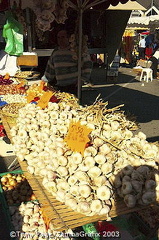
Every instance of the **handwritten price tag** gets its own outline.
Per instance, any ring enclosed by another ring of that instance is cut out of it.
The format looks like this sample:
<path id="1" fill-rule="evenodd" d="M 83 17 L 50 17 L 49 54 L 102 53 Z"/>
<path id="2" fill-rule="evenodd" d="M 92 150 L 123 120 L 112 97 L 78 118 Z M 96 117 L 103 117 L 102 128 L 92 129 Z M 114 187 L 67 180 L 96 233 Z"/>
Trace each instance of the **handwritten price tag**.
<path id="1" fill-rule="evenodd" d="M 38 106 L 42 109 L 46 108 L 48 105 L 48 103 L 53 94 L 53 92 L 49 91 L 47 92 L 46 92 L 41 96 L 39 101 L 38 102 L 37 106 Z"/>
<path id="2" fill-rule="evenodd" d="M 44 81 L 40 81 L 39 90 L 40 91 L 42 91 L 45 84 L 45 82 Z"/>
<path id="3" fill-rule="evenodd" d="M 27 99 L 27 103 L 30 103 L 33 99 L 34 101 L 34 99 L 37 95 L 38 94 L 34 92 L 30 92 L 26 97 Z"/>
<path id="4" fill-rule="evenodd" d="M 88 138 L 88 134 L 93 130 L 83 125 L 81 125 L 79 121 L 77 122 L 71 122 L 69 128 L 68 133 L 65 138 L 64 140 L 73 152 L 74 151 L 81 152 L 83 155 L 85 148 L 86 144 L 91 140 Z"/>

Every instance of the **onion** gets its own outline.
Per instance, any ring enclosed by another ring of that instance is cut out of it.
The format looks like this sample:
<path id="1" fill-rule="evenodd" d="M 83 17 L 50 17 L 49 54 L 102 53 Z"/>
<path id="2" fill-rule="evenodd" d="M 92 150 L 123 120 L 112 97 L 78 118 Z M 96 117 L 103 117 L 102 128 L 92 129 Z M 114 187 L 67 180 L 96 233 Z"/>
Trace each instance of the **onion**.
<path id="1" fill-rule="evenodd" d="M 8 180 L 8 178 L 4 176 L 4 177 L 1 178 L 1 182 L 4 183 L 6 183 Z"/>
<path id="2" fill-rule="evenodd" d="M 10 185 L 12 186 L 16 186 L 17 185 L 17 181 L 13 179 L 9 181 Z"/>

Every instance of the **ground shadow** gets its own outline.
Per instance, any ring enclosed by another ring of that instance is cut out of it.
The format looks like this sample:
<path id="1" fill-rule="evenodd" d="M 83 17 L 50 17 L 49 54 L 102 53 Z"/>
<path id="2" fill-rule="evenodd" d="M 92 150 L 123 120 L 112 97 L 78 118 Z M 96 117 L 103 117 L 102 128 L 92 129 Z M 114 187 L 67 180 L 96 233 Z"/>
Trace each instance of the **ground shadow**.
<path id="1" fill-rule="evenodd" d="M 106 84 L 115 83 L 113 84 L 120 83 L 137 82 L 139 81 L 136 78 L 137 75 L 136 74 L 131 68 L 126 69 L 126 72 L 127 74 L 124 73 L 125 69 L 121 68 L 119 68 L 118 72 L 118 76 L 116 77 L 107 76 L 107 70 L 105 68 L 101 67 L 95 68 L 95 66 L 92 70 L 90 81 L 92 84 L 97 85 Z"/>

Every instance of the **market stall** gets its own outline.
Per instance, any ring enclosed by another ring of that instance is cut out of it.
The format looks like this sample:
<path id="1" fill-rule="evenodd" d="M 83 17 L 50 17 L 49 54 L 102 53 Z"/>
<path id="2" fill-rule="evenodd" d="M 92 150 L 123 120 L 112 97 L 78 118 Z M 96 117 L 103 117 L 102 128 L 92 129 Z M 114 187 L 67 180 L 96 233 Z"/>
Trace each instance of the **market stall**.
<path id="1" fill-rule="evenodd" d="M 67 231 L 71 229 L 100 220 L 109 220 L 113 217 L 146 208 L 150 205 L 157 204 L 158 200 L 158 159 L 159 149 L 157 143 L 147 143 L 145 134 L 141 132 L 135 135 L 133 132 L 137 127 L 136 123 L 128 119 L 120 109 L 123 106 L 118 106 L 112 109 L 107 108 L 108 103 L 104 103 L 101 99 L 96 99 L 93 105 L 89 106 L 83 106 L 79 105 L 78 100 L 74 95 L 58 92 L 40 80 L 30 85 L 28 79 L 34 72 L 23 72 L 19 71 L 13 78 L 7 74 L 0 79 L 1 86 L 0 90 L 1 102 L 1 116 L 3 124 L 7 134 L 13 145 L 17 159 L 25 177 L 28 181 L 35 196 L 41 205 L 44 218 L 45 231 L 50 230 L 50 223 L 54 231 Z M 82 13 L 81 4 L 80 0 L 77 7 L 75 2 L 69 1 L 70 5 Z M 82 1 L 87 7 L 93 6 L 102 1 L 91 1 L 89 6 L 89 1 Z M 30 231 L 27 226 L 22 226 L 23 221 L 19 221 L 20 226 L 24 233 Z M 8 191 L 8 187 L 3 177 L 4 182 L 3 189 Z M 81 43 L 79 43 L 79 57 L 81 54 L 80 47 Z M 81 34 L 81 24 L 78 32 Z M 19 211 L 24 214 L 24 208 Z M 39 226 L 37 222 L 33 225 Z M 12 183 L 15 184 L 15 177 Z M 28 219 L 25 218 L 26 224 Z M 133 180 L 133 184 L 129 183 Z"/>
<path id="2" fill-rule="evenodd" d="M 58 3 L 57 1 L 48 2 L 47 4 L 40 4 L 39 1 L 32 2 L 32 1 L 25 2 L 21 1 L 11 1 L 10 3 L 14 10 L 18 18 L 21 22 L 23 26 L 27 37 L 26 41 L 28 46 L 28 50 L 32 51 L 35 46 L 33 46 L 33 40 L 35 36 L 31 28 L 31 21 L 29 18 L 29 9 L 31 9 L 30 15 L 36 15 L 32 20 L 35 24 L 34 28 L 37 32 L 39 38 L 43 38 L 43 33 L 50 30 L 52 26 L 52 22 L 56 21 L 59 24 L 64 23 L 67 18 L 67 10 L 72 9 L 77 12 L 78 18 L 76 29 L 76 36 L 77 34 L 76 41 L 77 41 L 76 46 L 78 49 L 76 54 L 78 55 L 78 74 L 79 72 L 78 81 L 78 98 L 81 99 L 81 57 L 82 57 L 81 53 L 85 47 L 82 42 L 82 36 L 83 14 L 84 12 L 91 9 L 97 10 L 108 9 L 110 5 L 117 6 L 120 2 L 122 6 L 129 1 L 124 0 L 118 1 L 112 1 L 108 0 L 102 1 L 72 1 L 62 1 Z M 125 23 L 128 19 L 130 12 L 130 6 L 128 10 L 118 16 L 120 14 L 115 14 L 117 18 L 116 17 L 117 24 L 118 22 L 118 18 L 120 19 L 121 29 L 120 34 L 118 24 L 117 25 L 114 26 L 114 22 L 112 21 L 115 16 L 113 16 L 111 21 L 111 13 L 107 20 L 108 22 L 110 18 L 110 22 L 108 27 L 109 29 L 112 24 L 116 30 L 113 32 L 118 31 L 118 37 L 112 35 L 112 38 L 108 41 L 107 45 L 109 46 L 107 50 L 104 48 L 104 52 L 109 53 L 108 55 L 111 60 L 112 61 L 116 52 L 116 48 L 118 47 L 120 39 L 119 35 L 121 35 L 124 27 L 125 27 Z M 26 11 L 26 21 L 25 21 L 23 9 L 27 10 Z M 109 43 L 113 41 L 113 46 Z M 107 34 L 110 35 L 110 32 Z"/>
<path id="3" fill-rule="evenodd" d="M 158 145 L 154 143 L 147 143 L 145 134 L 140 132 L 134 136 L 133 132 L 136 127 L 136 123 L 128 120 L 118 106 L 112 109 L 107 109 L 107 104 L 97 99 L 93 105 L 83 107 L 79 105 L 77 100 L 73 95 L 54 91 L 41 82 L 28 87 L 23 81 L 23 87 L 18 84 L 16 89 L 21 89 L 19 99 L 23 99 L 22 103 L 16 103 L 15 91 L 14 87 L 11 93 L 8 97 L 10 104 L 5 104 L 1 111 L 2 120 L 6 131 L 13 144 L 18 161 L 36 197 L 43 208 L 46 227 L 51 223 L 56 231 L 61 231 L 71 229 L 100 220 L 108 220 L 116 216 L 121 215 L 138 210 L 156 202 L 158 197 Z M 130 177 L 134 182 L 133 186 L 130 183 Z M 7 92 L 5 92 L 5 99 L 7 102 Z M 22 96 L 25 96 L 25 101 Z"/>

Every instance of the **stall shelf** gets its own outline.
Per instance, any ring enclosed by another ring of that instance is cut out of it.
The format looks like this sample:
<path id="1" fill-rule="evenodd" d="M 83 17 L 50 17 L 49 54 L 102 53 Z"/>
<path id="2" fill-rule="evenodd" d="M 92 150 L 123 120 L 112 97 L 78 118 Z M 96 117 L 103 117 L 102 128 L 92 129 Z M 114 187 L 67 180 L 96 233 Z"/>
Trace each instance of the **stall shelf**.
<path id="1" fill-rule="evenodd" d="M 19 161 L 19 164 L 25 175 L 29 183 L 32 188 L 35 195 L 41 204 L 43 208 L 43 213 L 45 217 L 45 220 L 48 225 L 51 222 L 56 230 L 61 231 L 69 229 L 73 229 L 88 223 L 95 222 L 99 220 L 106 220 L 106 216 L 104 215 L 86 216 L 70 209 L 63 203 L 59 201 L 46 190 L 42 183 L 42 178 L 31 174 L 27 171 L 27 165 L 26 161 Z M 137 206 L 133 208 L 128 208 L 125 204 L 122 199 L 115 199 L 117 200 L 112 200 L 112 207 L 110 213 L 109 211 L 109 216 L 112 218 L 121 215 L 136 211 L 141 210 L 141 206 Z M 8 123 L 5 117 L 6 116 L 1 116 L 2 122 L 9 138 L 11 139 L 10 130 L 10 128 L 14 125 L 9 123 Z M 148 207 L 146 206 L 142 206 L 143 209 Z"/>

